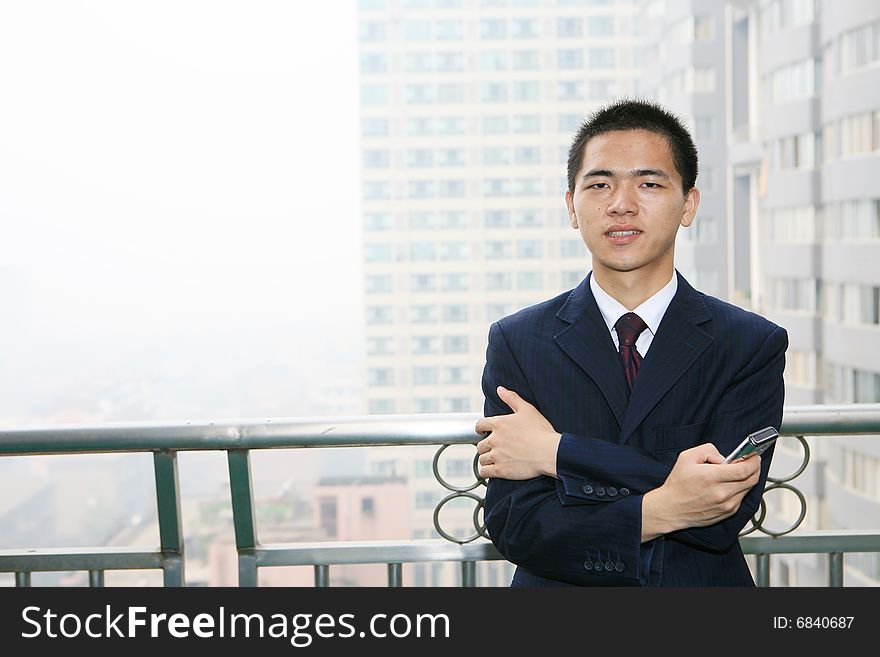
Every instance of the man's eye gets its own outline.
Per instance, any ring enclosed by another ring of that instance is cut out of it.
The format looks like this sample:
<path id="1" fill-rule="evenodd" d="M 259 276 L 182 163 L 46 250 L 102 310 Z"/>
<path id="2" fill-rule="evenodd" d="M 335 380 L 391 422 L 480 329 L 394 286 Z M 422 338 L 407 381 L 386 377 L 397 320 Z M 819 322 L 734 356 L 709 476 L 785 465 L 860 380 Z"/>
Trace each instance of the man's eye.
<path id="1" fill-rule="evenodd" d="M 658 183 L 650 182 L 644 182 L 643 185 L 644 186 L 651 189 L 655 188 L 659 188 L 661 187 Z"/>
<path id="2" fill-rule="evenodd" d="M 601 189 L 608 188 L 608 184 L 603 182 L 598 182 L 600 183 L 594 183 L 588 186 L 588 188 L 593 189 Z"/>

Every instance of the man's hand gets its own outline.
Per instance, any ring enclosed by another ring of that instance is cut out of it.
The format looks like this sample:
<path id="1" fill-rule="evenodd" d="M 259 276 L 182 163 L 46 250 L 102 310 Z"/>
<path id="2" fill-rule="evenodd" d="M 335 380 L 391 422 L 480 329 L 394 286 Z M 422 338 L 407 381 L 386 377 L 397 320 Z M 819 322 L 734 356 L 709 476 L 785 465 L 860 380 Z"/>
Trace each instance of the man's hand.
<path id="1" fill-rule="evenodd" d="M 703 444 L 680 453 L 672 470 L 663 485 L 645 494 L 643 498 L 642 515 L 642 541 L 647 541 L 667 533 L 691 527 L 707 526 L 728 518 L 737 512 L 745 495 L 759 481 L 761 460 L 759 455 L 723 465 L 724 458 L 713 444 Z"/>
<path id="2" fill-rule="evenodd" d="M 556 477 L 556 455 L 561 436 L 535 407 L 525 401 L 516 393 L 499 386 L 497 392 L 501 400 L 513 410 L 513 414 L 481 418 L 475 425 L 476 432 L 488 436 L 477 444 L 479 456 L 479 474 L 483 477 L 522 480 L 544 475 Z"/>

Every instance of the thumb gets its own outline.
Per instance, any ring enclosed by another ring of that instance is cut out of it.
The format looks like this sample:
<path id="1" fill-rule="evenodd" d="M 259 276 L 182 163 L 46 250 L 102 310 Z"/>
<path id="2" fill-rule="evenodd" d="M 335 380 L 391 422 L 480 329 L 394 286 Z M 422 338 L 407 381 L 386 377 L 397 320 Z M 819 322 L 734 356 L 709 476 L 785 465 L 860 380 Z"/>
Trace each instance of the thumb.
<path id="1" fill-rule="evenodd" d="M 515 412 L 518 412 L 526 403 L 516 392 L 507 389 L 502 386 L 498 386 L 497 391 L 499 398 Z"/>

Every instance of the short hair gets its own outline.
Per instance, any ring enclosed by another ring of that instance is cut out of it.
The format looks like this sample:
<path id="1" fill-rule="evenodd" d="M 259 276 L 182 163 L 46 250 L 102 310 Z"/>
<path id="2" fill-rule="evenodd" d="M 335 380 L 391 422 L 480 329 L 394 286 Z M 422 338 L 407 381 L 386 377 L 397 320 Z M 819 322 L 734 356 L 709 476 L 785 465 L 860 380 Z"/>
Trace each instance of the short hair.
<path id="1" fill-rule="evenodd" d="M 646 130 L 657 134 L 665 138 L 669 146 L 675 167 L 682 178 L 683 192 L 687 193 L 695 184 L 698 172 L 698 153 L 690 133 L 679 118 L 657 103 L 641 99 L 620 99 L 593 112 L 580 127 L 573 140 L 568 157 L 568 189 L 573 195 L 575 188 L 577 175 L 581 168 L 587 143 L 594 137 L 611 131 L 630 130 Z"/>

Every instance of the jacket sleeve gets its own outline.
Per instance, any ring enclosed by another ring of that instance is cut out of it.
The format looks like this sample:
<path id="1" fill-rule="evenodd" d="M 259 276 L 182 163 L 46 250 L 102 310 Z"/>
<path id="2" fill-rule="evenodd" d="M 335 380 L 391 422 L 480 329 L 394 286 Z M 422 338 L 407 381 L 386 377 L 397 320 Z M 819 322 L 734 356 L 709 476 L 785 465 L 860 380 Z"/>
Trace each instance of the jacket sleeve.
<path id="1" fill-rule="evenodd" d="M 784 400 L 783 374 L 788 338 L 786 331 L 777 326 L 764 341 L 753 357 L 728 387 L 715 411 L 711 416 L 704 436 L 705 442 L 712 442 L 722 454 L 728 454 L 751 432 L 769 426 L 779 429 L 782 421 Z M 761 472 L 759 481 L 745 496 L 736 514 L 718 523 L 706 527 L 692 528 L 668 534 L 668 538 L 719 552 L 727 551 L 738 539 L 739 533 L 759 509 L 772 459 L 773 447 L 761 455 Z"/>
<path id="2" fill-rule="evenodd" d="M 635 493 L 620 497 L 614 504 L 563 504 L 554 478 L 542 476 L 527 480 L 517 481 L 494 478 L 488 481 L 484 505 L 484 520 L 491 540 L 505 558 L 543 577 L 584 585 L 655 585 L 659 573 L 652 573 L 653 555 L 656 541 L 641 544 L 641 513 L 642 495 Z M 490 328 L 486 362 L 482 382 L 485 397 L 484 416 L 508 415 L 511 411 L 498 397 L 496 391 L 498 384 L 514 390 L 524 399 L 534 404 L 535 396 L 509 348 L 498 323 Z"/>
<path id="3" fill-rule="evenodd" d="M 784 390 L 783 382 L 784 354 L 788 344 L 787 333 L 777 326 L 766 338 L 746 365 L 729 385 L 708 421 L 702 441 L 713 443 L 723 455 L 732 451 L 745 435 L 766 426 L 780 427 L 783 412 Z M 672 466 L 661 463 L 649 453 L 638 448 L 613 443 L 591 436 L 563 434 L 558 453 L 557 466 L 560 499 L 567 505 L 595 503 L 597 499 L 596 489 L 601 485 L 604 492 L 609 485 L 622 486 L 642 494 L 663 484 Z M 733 516 L 713 525 L 682 530 L 668 534 L 666 538 L 718 552 L 727 551 L 738 538 L 739 533 L 759 508 L 773 453 L 772 449 L 763 454 L 760 481 L 745 497 L 737 513 Z"/>

